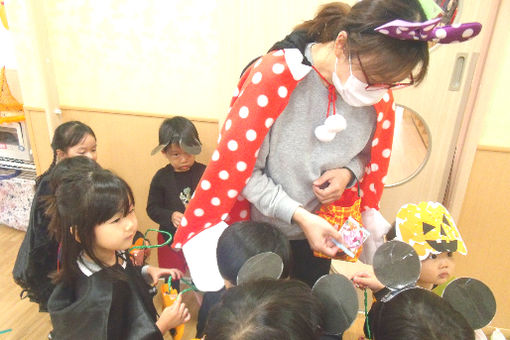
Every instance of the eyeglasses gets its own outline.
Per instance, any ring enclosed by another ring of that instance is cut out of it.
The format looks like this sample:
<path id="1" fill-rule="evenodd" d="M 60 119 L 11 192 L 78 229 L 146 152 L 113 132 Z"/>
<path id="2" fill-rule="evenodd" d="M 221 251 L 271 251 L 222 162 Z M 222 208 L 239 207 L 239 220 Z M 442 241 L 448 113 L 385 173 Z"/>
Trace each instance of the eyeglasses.
<path id="1" fill-rule="evenodd" d="M 364 88 L 368 91 L 374 91 L 384 89 L 399 89 L 407 87 L 414 84 L 414 79 L 412 73 L 410 75 L 410 81 L 408 82 L 386 83 L 370 83 L 369 80 L 368 76 L 365 71 L 358 53 L 356 54 L 360 67 L 361 70 L 365 78 L 368 85 Z"/>

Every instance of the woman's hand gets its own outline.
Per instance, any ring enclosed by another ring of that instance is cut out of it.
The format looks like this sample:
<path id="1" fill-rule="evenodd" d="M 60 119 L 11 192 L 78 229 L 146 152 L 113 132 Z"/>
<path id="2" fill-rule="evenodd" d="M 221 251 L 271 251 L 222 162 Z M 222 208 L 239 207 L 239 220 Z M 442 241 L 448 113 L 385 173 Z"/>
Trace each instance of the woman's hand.
<path id="1" fill-rule="evenodd" d="M 162 268 L 149 266 L 147 269 L 147 274 L 151 277 L 152 281 L 152 284 L 156 284 L 158 280 L 162 277 L 166 277 L 171 276 L 173 280 L 177 280 L 181 279 L 184 275 L 184 273 L 178 269 L 174 268 Z"/>
<path id="2" fill-rule="evenodd" d="M 373 273 L 363 272 L 357 272 L 359 273 L 354 274 L 351 279 L 358 288 L 364 289 L 368 288 L 374 293 L 375 293 L 379 291 L 385 287 L 375 276 Z"/>
<path id="3" fill-rule="evenodd" d="M 313 189 L 314 193 L 318 199 L 322 204 L 328 204 L 333 202 L 339 199 L 345 190 L 346 187 L 352 179 L 353 175 L 349 169 L 345 168 L 338 169 L 332 169 L 327 171 L 320 177 L 313 182 Z"/>
<path id="4" fill-rule="evenodd" d="M 171 220 L 173 224 L 176 228 L 178 228 L 184 215 L 183 213 L 176 211 L 172 213 Z"/>
<path id="5" fill-rule="evenodd" d="M 301 228 L 303 230 L 312 250 L 318 251 L 326 255 L 331 257 L 335 256 L 339 249 L 333 242 L 332 238 L 341 244 L 343 242 L 341 234 L 323 218 L 317 215 L 311 213 L 301 207 L 297 208 L 293 216 L 293 219 Z"/>
<path id="6" fill-rule="evenodd" d="M 182 301 L 182 297 L 181 294 L 178 294 L 177 298 L 171 306 L 165 308 L 162 312 L 159 319 L 157 320 L 156 325 L 162 333 L 163 335 L 171 329 L 176 327 L 190 320 L 190 314 L 186 306 Z"/>

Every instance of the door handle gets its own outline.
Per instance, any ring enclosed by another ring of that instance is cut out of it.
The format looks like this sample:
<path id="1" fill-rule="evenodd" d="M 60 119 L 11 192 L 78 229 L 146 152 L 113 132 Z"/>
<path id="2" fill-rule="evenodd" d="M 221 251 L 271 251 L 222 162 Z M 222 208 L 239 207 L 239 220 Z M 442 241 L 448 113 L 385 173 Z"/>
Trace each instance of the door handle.
<path id="1" fill-rule="evenodd" d="M 462 84 L 462 79 L 467 59 L 467 54 L 465 53 L 460 53 L 456 55 L 456 60 L 454 65 L 452 74 L 450 82 L 449 89 L 451 91 L 458 91 L 460 88 Z"/>

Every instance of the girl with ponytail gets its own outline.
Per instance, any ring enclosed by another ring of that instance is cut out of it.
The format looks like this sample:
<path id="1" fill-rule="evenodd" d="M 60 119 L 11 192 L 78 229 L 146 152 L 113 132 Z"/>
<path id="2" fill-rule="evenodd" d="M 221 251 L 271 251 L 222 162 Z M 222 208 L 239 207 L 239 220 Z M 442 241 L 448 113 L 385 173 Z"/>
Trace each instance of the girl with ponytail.
<path id="1" fill-rule="evenodd" d="M 179 280 L 183 273 L 176 269 L 166 269 L 149 266 L 134 266 L 127 251 L 131 245 L 138 228 L 137 218 L 134 212 L 134 197 L 131 189 L 125 181 L 108 170 L 94 169 L 87 171 L 70 171 L 62 177 L 54 194 L 49 200 L 48 214 L 51 215 L 50 230 L 60 245 L 59 269 L 54 276 L 56 286 L 48 303 L 55 339 L 163 339 L 163 335 L 173 328 L 189 320 L 190 314 L 179 296 L 172 306 L 164 309 L 158 319 L 152 300 L 151 285 L 164 276 Z"/>

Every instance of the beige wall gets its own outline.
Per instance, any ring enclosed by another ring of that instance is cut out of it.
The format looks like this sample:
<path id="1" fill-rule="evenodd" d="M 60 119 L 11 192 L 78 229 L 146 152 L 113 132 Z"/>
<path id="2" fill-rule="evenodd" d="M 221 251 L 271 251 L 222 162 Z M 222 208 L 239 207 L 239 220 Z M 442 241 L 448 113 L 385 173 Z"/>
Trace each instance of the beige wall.
<path id="1" fill-rule="evenodd" d="M 105 168 L 112 170 L 128 182 L 133 190 L 136 204 L 135 209 L 141 231 L 158 226 L 149 218 L 146 211 L 148 193 L 151 180 L 156 171 L 168 163 L 166 159 L 160 154 L 150 156 L 150 152 L 158 143 L 158 129 L 165 116 L 152 114 L 136 115 L 119 112 L 108 112 L 88 111 L 81 109 L 63 108 L 63 121 L 79 120 L 92 127 L 97 139 L 97 146 L 98 163 Z M 33 143 L 36 164 L 39 174 L 47 169 L 51 163 L 53 157 L 44 112 L 32 109 L 26 109 L 30 137 Z M 202 152 L 197 157 L 198 162 L 207 163 L 214 149 L 218 135 L 218 124 L 216 120 L 190 118 L 197 128 L 201 140 L 204 146 Z M 149 238 L 155 238 L 154 233 Z"/>
<path id="2" fill-rule="evenodd" d="M 468 256 L 457 256 L 457 268 L 456 273 L 460 276 L 470 276 L 481 279 L 490 286 L 495 295 L 497 304 L 497 314 L 491 325 L 510 329 L 510 309 L 509 305 L 510 267 L 508 259 L 510 255 L 510 248 L 507 244 L 510 227 L 510 198 L 509 194 L 510 186 L 510 135 L 508 131 L 510 127 L 510 116 L 507 109 L 508 95 L 507 81 L 510 77 L 510 39 L 508 35 L 510 28 L 510 1 L 503 0 L 500 4 L 491 43 L 489 49 L 483 75 L 477 93 L 468 139 L 477 139 L 479 145 L 475 153 L 462 207 L 458 223 L 460 231 L 468 247 Z"/>
<path id="3" fill-rule="evenodd" d="M 467 256 L 457 255 L 456 260 L 457 264 L 456 275 L 461 276 L 469 276 L 477 278 L 485 282 L 493 291 L 496 297 L 497 309 L 496 316 L 491 325 L 510 329 L 510 289 L 510 260 L 510 250 L 508 233 L 510 229 L 510 201 L 509 197 L 510 181 L 510 149 L 505 152 L 479 149 L 476 154 L 461 215 L 458 221 L 459 229 L 468 249 Z"/>
<path id="4" fill-rule="evenodd" d="M 492 47 L 489 53 L 487 61 L 488 76 L 482 84 L 480 91 L 480 98 L 483 102 L 481 108 L 485 113 L 479 145 L 487 146 L 510 147 L 510 116 L 508 108 L 509 97 L 508 99 L 510 75 L 510 34 L 510 1 L 503 0 L 500 7 L 492 42 Z"/>

